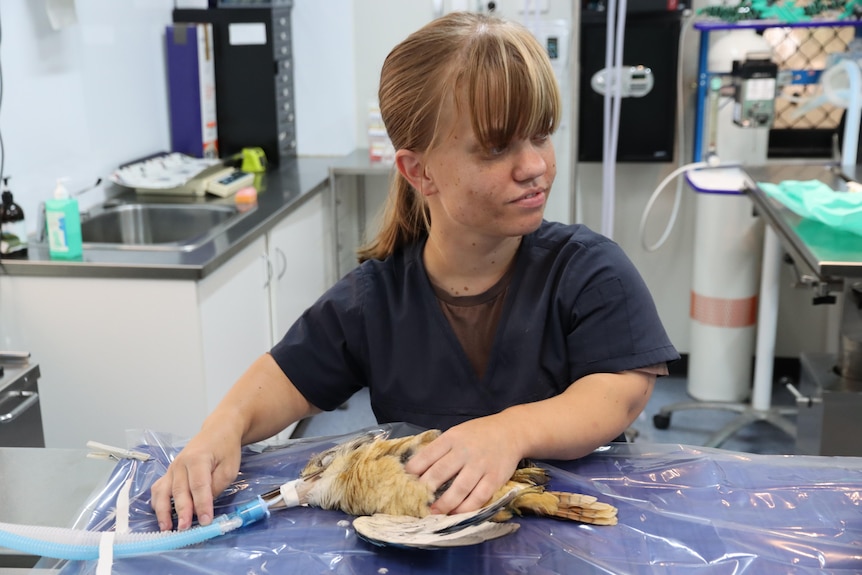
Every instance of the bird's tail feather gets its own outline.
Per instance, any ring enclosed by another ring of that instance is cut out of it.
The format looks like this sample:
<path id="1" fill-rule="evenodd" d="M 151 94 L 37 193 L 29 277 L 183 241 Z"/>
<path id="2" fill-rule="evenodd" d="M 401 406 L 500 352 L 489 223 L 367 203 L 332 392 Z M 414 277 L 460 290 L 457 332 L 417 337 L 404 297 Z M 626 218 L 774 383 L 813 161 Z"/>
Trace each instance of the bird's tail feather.
<path id="1" fill-rule="evenodd" d="M 558 501 L 556 512 L 549 515 L 559 518 L 573 520 L 596 525 L 617 525 L 617 508 L 607 503 L 599 502 L 595 497 L 581 494 L 553 491 L 548 491 L 547 494 L 555 496 Z"/>
<path id="2" fill-rule="evenodd" d="M 505 521 L 509 519 L 515 514 L 520 515 L 529 514 L 578 521 L 584 523 L 599 525 L 617 525 L 617 508 L 612 505 L 598 501 L 595 497 L 581 494 L 555 491 L 546 491 L 540 486 L 523 488 L 511 504 L 499 510 L 493 517 L 492 521 Z"/>

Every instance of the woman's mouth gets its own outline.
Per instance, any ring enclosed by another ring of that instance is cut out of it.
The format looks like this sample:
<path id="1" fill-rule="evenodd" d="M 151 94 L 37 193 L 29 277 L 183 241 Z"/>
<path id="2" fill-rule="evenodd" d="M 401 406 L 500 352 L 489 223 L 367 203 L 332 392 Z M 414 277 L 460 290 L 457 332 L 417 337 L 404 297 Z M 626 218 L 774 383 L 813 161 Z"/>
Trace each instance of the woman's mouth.
<path id="1" fill-rule="evenodd" d="M 546 194 L 541 190 L 537 190 L 537 191 L 529 193 L 511 202 L 521 207 L 530 208 L 541 207 L 545 204 Z"/>

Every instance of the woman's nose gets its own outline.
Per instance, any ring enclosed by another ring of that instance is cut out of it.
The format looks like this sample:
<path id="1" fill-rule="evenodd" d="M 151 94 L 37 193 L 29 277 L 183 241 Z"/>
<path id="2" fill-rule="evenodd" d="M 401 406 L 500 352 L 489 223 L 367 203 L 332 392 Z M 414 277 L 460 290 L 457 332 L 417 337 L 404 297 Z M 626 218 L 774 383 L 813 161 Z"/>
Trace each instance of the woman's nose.
<path id="1" fill-rule="evenodd" d="M 528 140 L 522 142 L 519 148 L 517 156 L 517 163 L 514 172 L 514 176 L 517 181 L 528 181 L 543 175 L 547 171 L 548 167 L 546 159 L 547 147 L 551 145 L 550 142 L 545 142 L 540 146 Z"/>

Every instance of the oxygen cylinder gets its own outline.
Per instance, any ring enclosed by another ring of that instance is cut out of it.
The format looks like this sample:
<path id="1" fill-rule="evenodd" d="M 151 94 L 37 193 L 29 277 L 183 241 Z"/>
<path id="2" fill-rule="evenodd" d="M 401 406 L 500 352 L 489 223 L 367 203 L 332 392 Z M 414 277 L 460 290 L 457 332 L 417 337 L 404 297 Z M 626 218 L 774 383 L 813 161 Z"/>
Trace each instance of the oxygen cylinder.
<path id="1" fill-rule="evenodd" d="M 688 373 L 688 393 L 697 400 L 739 402 L 748 398 L 751 390 L 763 232 L 763 223 L 754 216 L 750 199 L 736 190 L 706 191 L 696 190 L 696 206 L 693 273 L 690 303 L 690 347 Z M 742 128 L 733 123 L 733 106 L 722 101 L 717 117 L 715 128 L 716 152 L 722 164 L 731 163 L 754 165 L 767 163 L 768 128 Z M 731 72 L 733 60 L 744 60 L 750 52 L 772 52 L 769 44 L 753 30 L 736 30 L 716 39 L 708 53 L 709 72 Z"/>

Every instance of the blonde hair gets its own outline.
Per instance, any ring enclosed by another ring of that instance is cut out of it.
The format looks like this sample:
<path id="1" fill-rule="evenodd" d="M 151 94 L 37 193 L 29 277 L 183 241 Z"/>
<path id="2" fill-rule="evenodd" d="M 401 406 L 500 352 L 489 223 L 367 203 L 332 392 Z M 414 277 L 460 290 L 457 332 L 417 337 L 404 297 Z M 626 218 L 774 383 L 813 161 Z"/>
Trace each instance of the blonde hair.
<path id="1" fill-rule="evenodd" d="M 479 143 L 487 148 L 509 143 L 513 138 L 553 133 L 559 124 L 561 103 L 559 89 L 545 50 L 524 26 L 488 15 L 464 12 L 454 12 L 433 21 L 412 34 L 390 52 L 382 68 L 378 97 L 383 121 L 395 148 L 421 152 L 431 150 L 441 139 L 439 132 L 441 111 L 448 98 L 454 97 L 457 113 L 469 112 L 473 129 Z M 380 229 L 376 237 L 358 250 L 359 261 L 385 258 L 402 246 L 412 243 L 428 232 L 429 215 L 423 198 L 397 170 L 393 175 Z"/>

